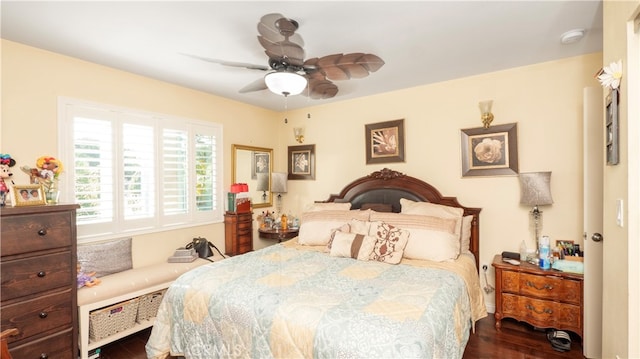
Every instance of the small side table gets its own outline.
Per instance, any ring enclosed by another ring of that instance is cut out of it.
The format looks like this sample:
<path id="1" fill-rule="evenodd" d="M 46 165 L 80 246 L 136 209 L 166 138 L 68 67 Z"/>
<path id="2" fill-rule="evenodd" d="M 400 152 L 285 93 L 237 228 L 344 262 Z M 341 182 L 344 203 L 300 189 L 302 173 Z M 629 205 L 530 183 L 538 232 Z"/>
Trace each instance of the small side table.
<path id="1" fill-rule="evenodd" d="M 290 228 L 286 229 L 276 228 L 275 229 L 269 228 L 259 228 L 258 233 L 259 231 L 259 237 L 265 239 L 276 239 L 280 242 L 286 239 L 290 239 L 298 236 L 299 228 L 292 229 Z"/>

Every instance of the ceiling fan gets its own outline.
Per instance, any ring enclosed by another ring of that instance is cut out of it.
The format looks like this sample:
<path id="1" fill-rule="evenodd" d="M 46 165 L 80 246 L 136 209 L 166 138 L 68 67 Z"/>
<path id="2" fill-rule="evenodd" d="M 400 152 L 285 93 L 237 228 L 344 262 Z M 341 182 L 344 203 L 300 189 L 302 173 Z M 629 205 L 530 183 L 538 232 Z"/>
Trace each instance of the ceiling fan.
<path id="1" fill-rule="evenodd" d="M 299 26 L 298 22 L 277 13 L 273 13 L 262 16 L 257 27 L 259 33 L 258 40 L 268 57 L 268 66 L 237 62 L 233 62 L 186 54 L 194 58 L 227 66 L 240 67 L 252 70 L 269 71 L 266 75 L 240 89 L 239 93 L 244 93 L 268 89 L 277 94 L 285 96 L 304 94 L 313 99 L 324 99 L 334 97 L 338 92 L 338 88 L 332 81 L 346 80 L 354 78 L 362 78 L 378 70 L 384 65 L 384 61 L 374 54 L 356 53 L 343 54 L 339 53 L 316 58 L 305 59 L 304 42 L 301 36 L 295 32 Z"/>

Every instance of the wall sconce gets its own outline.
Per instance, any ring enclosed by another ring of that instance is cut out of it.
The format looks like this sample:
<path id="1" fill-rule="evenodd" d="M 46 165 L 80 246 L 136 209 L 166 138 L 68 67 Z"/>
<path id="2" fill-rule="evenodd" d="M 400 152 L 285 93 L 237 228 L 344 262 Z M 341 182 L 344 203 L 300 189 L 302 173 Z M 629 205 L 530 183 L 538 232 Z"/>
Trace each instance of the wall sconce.
<path id="1" fill-rule="evenodd" d="M 494 117 L 494 116 L 491 112 L 492 104 L 493 100 L 485 100 L 487 101 L 483 101 L 479 102 L 479 106 L 481 113 L 481 117 L 484 129 L 485 128 L 489 128 L 492 121 L 493 121 Z"/>
<path id="2" fill-rule="evenodd" d="M 304 141 L 304 128 L 298 127 L 293 129 L 294 133 L 295 139 L 298 143 L 303 143 Z"/>
<path id="3" fill-rule="evenodd" d="M 520 173 L 519 177 L 521 190 L 520 204 L 534 207 L 530 213 L 534 222 L 536 253 L 538 253 L 539 240 L 542 218 L 542 211 L 538 210 L 538 206 L 551 205 L 553 202 L 551 194 L 550 184 L 551 172 L 533 172 L 529 173 Z"/>

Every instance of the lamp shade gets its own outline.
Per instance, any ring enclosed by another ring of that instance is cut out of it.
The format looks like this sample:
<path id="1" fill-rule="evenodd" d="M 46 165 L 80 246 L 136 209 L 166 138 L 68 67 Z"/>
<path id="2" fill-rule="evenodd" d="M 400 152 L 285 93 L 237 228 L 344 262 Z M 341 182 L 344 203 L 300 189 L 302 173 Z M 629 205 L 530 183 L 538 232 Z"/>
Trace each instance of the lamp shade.
<path id="1" fill-rule="evenodd" d="M 259 191 L 268 191 L 269 189 L 269 177 L 267 173 L 258 173 L 257 176 L 257 186 L 256 190 Z"/>
<path id="2" fill-rule="evenodd" d="M 271 91 L 276 94 L 286 96 L 299 94 L 304 90 L 307 85 L 307 79 L 297 73 L 284 71 L 270 72 L 264 77 L 265 83 L 269 89 Z"/>
<path id="3" fill-rule="evenodd" d="M 550 182 L 551 172 L 533 172 L 529 173 L 522 173 L 519 175 L 521 194 L 520 203 L 524 205 L 537 206 L 549 205 L 553 203 L 550 186 Z"/>
<path id="4" fill-rule="evenodd" d="M 287 191 L 287 178 L 288 174 L 287 173 L 283 173 L 273 172 L 272 175 L 271 192 L 276 193 L 286 193 Z"/>

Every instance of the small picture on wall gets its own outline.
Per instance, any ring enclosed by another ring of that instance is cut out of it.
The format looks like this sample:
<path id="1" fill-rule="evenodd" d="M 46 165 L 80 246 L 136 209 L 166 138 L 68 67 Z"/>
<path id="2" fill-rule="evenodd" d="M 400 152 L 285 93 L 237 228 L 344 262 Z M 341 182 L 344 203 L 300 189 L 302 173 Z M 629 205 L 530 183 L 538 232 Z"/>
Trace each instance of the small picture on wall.
<path id="1" fill-rule="evenodd" d="M 399 120 L 389 121 L 365 125 L 366 160 L 366 164 L 390 163 L 397 162 L 404 162 L 405 151 L 404 138 L 404 119 Z"/>
<path id="2" fill-rule="evenodd" d="M 462 173 L 463 177 L 472 176 L 484 176 L 517 175 L 518 171 L 517 142 L 517 123 L 493 126 L 487 129 L 483 127 L 461 130 L 461 145 Z"/>
<path id="3" fill-rule="evenodd" d="M 299 146 L 288 146 L 288 179 L 292 180 L 301 179 L 315 179 L 315 145 L 303 145 Z"/>

